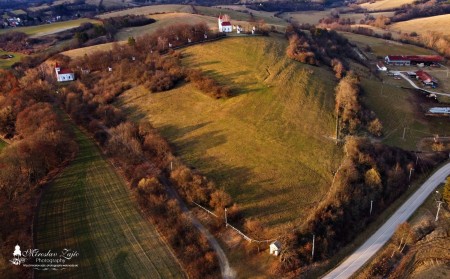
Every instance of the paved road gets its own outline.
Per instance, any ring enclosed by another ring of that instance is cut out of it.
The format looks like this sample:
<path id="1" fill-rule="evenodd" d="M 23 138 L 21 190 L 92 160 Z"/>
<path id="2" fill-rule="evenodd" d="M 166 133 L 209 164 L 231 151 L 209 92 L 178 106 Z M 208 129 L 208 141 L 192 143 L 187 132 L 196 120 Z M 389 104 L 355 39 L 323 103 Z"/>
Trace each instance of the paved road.
<path id="1" fill-rule="evenodd" d="M 418 86 L 412 81 L 410 79 L 408 76 L 399 71 L 394 71 L 394 73 L 397 73 L 399 75 L 411 84 L 414 88 L 419 89 L 426 92 L 433 94 L 439 95 L 446 96 L 450 97 L 450 93 L 442 93 L 429 90 L 421 88 Z"/>
<path id="2" fill-rule="evenodd" d="M 322 278 L 325 279 L 338 278 L 340 279 L 349 278 L 369 260 L 392 236 L 398 225 L 406 221 L 434 190 L 440 183 L 444 182 L 447 176 L 450 175 L 450 163 L 447 163 L 432 175 L 382 226 L 361 246 L 349 257 L 342 263 Z"/>

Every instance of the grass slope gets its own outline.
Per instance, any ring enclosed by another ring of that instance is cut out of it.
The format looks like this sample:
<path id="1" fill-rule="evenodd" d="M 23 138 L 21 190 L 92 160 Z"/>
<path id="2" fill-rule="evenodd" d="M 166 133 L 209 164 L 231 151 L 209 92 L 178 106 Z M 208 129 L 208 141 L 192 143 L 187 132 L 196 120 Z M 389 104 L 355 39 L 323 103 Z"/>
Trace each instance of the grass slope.
<path id="1" fill-rule="evenodd" d="M 221 83 L 234 86 L 237 96 L 224 100 L 212 99 L 188 84 L 167 92 L 152 94 L 142 87 L 131 89 L 122 96 L 119 104 L 128 107 L 128 112 L 138 119 L 148 116 L 153 125 L 174 144 L 178 154 L 186 162 L 217 182 L 217 187 L 225 189 L 242 206 L 247 217 L 258 217 L 268 225 L 279 227 L 295 220 L 301 220 L 315 203 L 321 199 L 328 189 L 341 156 L 333 141 L 328 138 L 334 134 L 334 78 L 330 71 L 323 68 L 306 66 L 285 57 L 286 40 L 281 37 L 263 37 L 229 38 L 212 43 L 190 47 L 183 50 L 185 64 L 195 68 L 200 68 Z"/>
<path id="2" fill-rule="evenodd" d="M 80 19 L 72 20 L 53 23 L 26 27 L 20 27 L 9 29 L 0 29 L 0 34 L 2 34 L 11 31 L 23 32 L 32 37 L 38 37 L 56 33 L 72 28 L 77 27 L 86 22 L 99 23 L 99 21 L 85 18 Z"/>
<path id="3" fill-rule="evenodd" d="M 79 258 L 70 264 L 79 264 L 78 268 L 68 269 L 60 273 L 49 271 L 38 272 L 37 277 L 53 277 L 106 278 L 128 278 L 132 276 L 136 278 L 184 278 L 179 266 L 166 245 L 161 239 L 155 227 L 141 216 L 135 202 L 130 195 L 123 181 L 109 164 L 104 160 L 96 146 L 90 139 L 79 130 L 75 128 L 76 138 L 80 149 L 77 157 L 49 186 L 44 195 L 39 211 L 36 229 L 36 246 L 42 251 L 52 250 L 57 251 L 64 248 L 70 248 L 79 252 Z"/>
<path id="4" fill-rule="evenodd" d="M 365 3 L 360 5 L 361 7 L 366 9 L 370 11 L 376 10 L 380 10 L 393 9 L 398 8 L 405 4 L 411 4 L 416 0 L 380 0 L 382 1 L 377 1 L 373 3 Z"/>
<path id="5" fill-rule="evenodd" d="M 120 11 L 111 12 L 103 14 L 98 16 L 100 18 L 105 18 L 121 16 L 128 15 L 145 15 L 161 13 L 178 13 L 176 12 L 192 13 L 193 11 L 190 5 L 185 5 L 169 4 L 167 5 L 154 5 L 127 9 Z"/>
<path id="6" fill-rule="evenodd" d="M 440 32 L 448 36 L 450 35 L 450 31 L 448 27 L 450 26 L 450 14 L 445 14 L 447 15 L 442 15 L 416 19 L 395 23 L 389 26 L 389 30 L 400 31 L 403 33 L 408 33 L 415 32 L 419 34 L 424 34 L 429 32 L 434 31 Z"/>

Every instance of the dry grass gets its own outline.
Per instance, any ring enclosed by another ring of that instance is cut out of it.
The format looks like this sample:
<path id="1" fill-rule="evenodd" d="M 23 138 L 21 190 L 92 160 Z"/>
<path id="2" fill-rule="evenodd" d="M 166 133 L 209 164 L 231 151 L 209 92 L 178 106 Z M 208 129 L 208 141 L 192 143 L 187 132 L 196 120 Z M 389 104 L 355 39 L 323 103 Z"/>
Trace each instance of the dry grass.
<path id="1" fill-rule="evenodd" d="M 361 7 L 366 9 L 370 11 L 392 9 L 400 7 L 405 4 L 411 4 L 416 0 L 380 0 L 382 1 L 377 1 L 373 3 L 365 3 L 360 5 Z"/>
<path id="2" fill-rule="evenodd" d="M 180 12 L 181 13 L 172 13 L 151 15 L 150 17 L 156 20 L 156 22 L 148 25 L 137 27 L 127 28 L 120 30 L 116 36 L 117 40 L 127 40 L 129 36 L 137 37 L 146 34 L 151 34 L 159 28 L 166 27 L 175 24 L 186 24 L 184 23 L 194 24 L 204 22 L 209 26 L 212 30 L 217 29 L 217 23 L 216 19 L 212 17 Z"/>
<path id="3" fill-rule="evenodd" d="M 198 169 L 217 183 L 217 187 L 225 189 L 243 207 L 245 216 L 259 218 L 270 227 L 281 228 L 291 222 L 300 222 L 328 190 L 332 177 L 332 171 L 336 169 L 341 157 L 340 151 L 329 137 L 334 133 L 334 119 L 333 114 L 334 98 L 333 89 L 335 82 L 331 72 L 322 68 L 310 67 L 287 59 L 284 54 L 286 42 L 283 38 L 254 37 L 250 38 L 231 38 L 216 42 L 191 47 L 184 50 L 184 63 L 195 68 L 200 68 L 221 83 L 233 86 L 237 95 L 227 100 L 216 100 L 196 90 L 190 83 L 164 93 L 152 94 L 142 87 L 132 89 L 122 96 L 121 102 L 136 120 L 147 117 L 174 146 L 179 156 L 189 165 Z"/>
<path id="4" fill-rule="evenodd" d="M 190 5 L 177 5 L 154 5 L 135 8 L 119 11 L 108 13 L 102 14 L 97 17 L 101 18 L 105 18 L 121 16 L 133 14 L 134 15 L 145 15 L 161 13 L 175 13 L 177 12 L 192 13 L 193 11 Z"/>
<path id="5" fill-rule="evenodd" d="M 318 23 L 320 19 L 329 16 L 331 11 L 329 10 L 326 10 L 322 11 L 311 11 L 297 12 L 283 13 L 282 16 L 285 19 L 291 20 L 295 21 L 299 23 L 312 24 L 314 25 Z"/>
<path id="6" fill-rule="evenodd" d="M 86 47 L 75 49 L 74 49 L 67 51 L 61 53 L 65 55 L 66 55 L 72 58 L 80 57 L 86 55 L 84 54 L 89 54 L 93 53 L 97 51 L 107 51 L 112 49 L 114 42 L 113 43 L 109 43 L 97 45 Z M 127 42 L 123 41 L 122 42 L 118 42 L 118 44 L 122 44 Z"/>
<path id="7" fill-rule="evenodd" d="M 434 31 L 443 33 L 445 35 L 450 36 L 450 14 L 445 14 L 447 15 L 442 15 L 424 18 L 415 19 L 396 23 L 390 25 L 390 30 L 399 31 L 403 33 L 408 33 L 415 32 L 419 34 L 424 34 L 428 32 Z"/>

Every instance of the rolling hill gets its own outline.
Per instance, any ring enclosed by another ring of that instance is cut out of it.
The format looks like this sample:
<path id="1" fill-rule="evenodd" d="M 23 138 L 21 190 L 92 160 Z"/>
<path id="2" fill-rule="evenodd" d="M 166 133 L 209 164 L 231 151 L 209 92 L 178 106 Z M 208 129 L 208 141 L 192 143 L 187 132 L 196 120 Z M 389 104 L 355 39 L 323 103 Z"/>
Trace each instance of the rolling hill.
<path id="1" fill-rule="evenodd" d="M 415 32 L 420 35 L 429 32 L 434 31 L 443 33 L 445 35 L 450 36 L 450 31 L 448 27 L 450 26 L 450 14 L 442 15 L 423 18 L 416 19 L 400 22 L 395 23 L 389 26 L 389 29 L 395 31 L 400 31 L 403 33 L 408 33 Z"/>
<path id="2" fill-rule="evenodd" d="M 183 50 L 183 63 L 189 67 L 201 69 L 220 83 L 233 86 L 235 96 L 225 100 L 216 100 L 200 92 L 190 84 L 182 84 L 175 89 L 162 93 L 152 94 L 144 87 L 133 88 L 122 95 L 118 105 L 125 107 L 135 120 L 146 118 L 173 144 L 178 155 L 188 164 L 214 180 L 218 187 L 231 194 L 244 210 L 245 216 L 258 218 L 271 227 L 281 228 L 291 222 L 299 222 L 327 191 L 342 154 L 331 138 L 334 132 L 334 77 L 330 70 L 318 67 L 307 66 L 286 58 L 285 51 L 287 41 L 281 37 L 259 37 L 229 38 L 205 45 L 192 46 Z"/>
<path id="3" fill-rule="evenodd" d="M 365 3 L 360 5 L 361 7 L 366 9 L 370 11 L 377 10 L 381 10 L 394 9 L 400 7 L 405 4 L 411 4 L 416 0 L 380 0 L 382 1 L 377 1 L 373 3 Z"/>

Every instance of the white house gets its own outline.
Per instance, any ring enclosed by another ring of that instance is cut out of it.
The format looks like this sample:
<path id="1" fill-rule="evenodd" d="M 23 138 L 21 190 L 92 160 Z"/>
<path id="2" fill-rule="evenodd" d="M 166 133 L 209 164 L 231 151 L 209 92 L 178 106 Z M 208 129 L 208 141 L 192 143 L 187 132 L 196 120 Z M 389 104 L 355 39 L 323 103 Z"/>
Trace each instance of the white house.
<path id="1" fill-rule="evenodd" d="M 279 256 L 281 252 L 281 243 L 279 241 L 275 241 L 270 244 L 269 249 L 271 255 Z"/>
<path id="2" fill-rule="evenodd" d="M 229 16 L 227 15 L 219 15 L 218 20 L 219 33 L 220 32 L 226 32 L 224 33 L 232 32 L 232 25 L 229 20 Z"/>
<path id="3" fill-rule="evenodd" d="M 55 66 L 55 70 L 57 81 L 60 82 L 72 81 L 75 79 L 75 75 L 74 72 L 68 69 L 61 69 L 59 65 L 57 63 Z"/>

